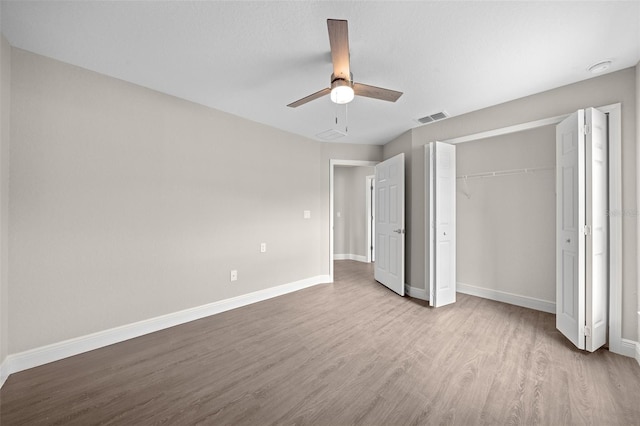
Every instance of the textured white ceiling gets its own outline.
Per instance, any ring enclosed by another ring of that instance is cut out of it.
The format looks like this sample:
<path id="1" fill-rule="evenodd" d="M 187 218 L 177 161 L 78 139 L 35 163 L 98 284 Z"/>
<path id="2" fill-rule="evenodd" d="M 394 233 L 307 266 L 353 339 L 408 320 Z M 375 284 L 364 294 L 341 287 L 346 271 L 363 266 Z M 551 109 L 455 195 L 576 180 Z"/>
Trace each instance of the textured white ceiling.
<path id="1" fill-rule="evenodd" d="M 312 138 L 319 133 L 334 127 L 336 113 L 344 120 L 344 107 L 337 107 L 326 97 L 292 110 L 285 105 L 329 85 L 331 67 L 326 18 L 348 19 L 353 80 L 405 92 L 396 104 L 358 97 L 348 106 L 348 135 L 338 142 L 383 144 L 418 124 L 415 119 L 443 110 L 454 116 L 592 77 L 585 68 L 605 58 L 615 61 L 609 72 L 636 65 L 640 59 L 640 1 L 504 2 L 480 1 L 468 2 L 334 2 L 92 1 L 1 1 L 1 31 L 14 46 Z"/>

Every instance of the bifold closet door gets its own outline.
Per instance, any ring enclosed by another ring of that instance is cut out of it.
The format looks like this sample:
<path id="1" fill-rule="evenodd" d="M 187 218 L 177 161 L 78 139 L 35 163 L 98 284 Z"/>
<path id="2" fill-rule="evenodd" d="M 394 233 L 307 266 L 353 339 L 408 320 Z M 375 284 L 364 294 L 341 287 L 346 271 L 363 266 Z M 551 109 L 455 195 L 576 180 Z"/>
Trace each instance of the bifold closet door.
<path id="1" fill-rule="evenodd" d="M 425 145 L 425 188 L 426 244 L 427 258 L 425 276 L 428 283 L 428 290 L 430 306 L 438 307 L 456 302 L 456 168 L 455 145 L 438 142 L 433 142 Z"/>
<path id="2" fill-rule="evenodd" d="M 606 114 L 592 108 L 575 112 L 557 126 L 556 131 L 556 326 L 577 348 L 594 351 L 606 343 L 608 316 L 608 221 L 607 212 L 608 200 L 607 133 Z"/>

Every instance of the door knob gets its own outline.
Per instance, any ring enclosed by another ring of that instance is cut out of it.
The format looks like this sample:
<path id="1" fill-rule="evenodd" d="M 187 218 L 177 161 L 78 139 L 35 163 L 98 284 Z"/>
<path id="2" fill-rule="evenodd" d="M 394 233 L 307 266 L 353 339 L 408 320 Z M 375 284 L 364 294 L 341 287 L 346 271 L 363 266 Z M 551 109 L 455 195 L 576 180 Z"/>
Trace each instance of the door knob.
<path id="1" fill-rule="evenodd" d="M 566 243 L 570 243 L 571 241 L 570 237 L 569 239 L 566 240 Z"/>
<path id="2" fill-rule="evenodd" d="M 395 229 L 397 230 L 393 230 L 393 232 L 398 233 L 400 233 L 398 234 L 402 233 L 402 229 Z"/>

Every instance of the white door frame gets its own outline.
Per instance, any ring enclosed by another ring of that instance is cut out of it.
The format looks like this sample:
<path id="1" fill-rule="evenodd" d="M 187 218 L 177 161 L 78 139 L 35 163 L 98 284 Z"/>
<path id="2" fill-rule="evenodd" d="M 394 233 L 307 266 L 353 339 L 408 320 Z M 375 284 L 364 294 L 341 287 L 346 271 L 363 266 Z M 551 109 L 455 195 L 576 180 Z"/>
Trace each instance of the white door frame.
<path id="1" fill-rule="evenodd" d="M 334 206 L 334 172 L 335 166 L 362 166 L 373 167 L 380 162 L 378 161 L 352 160 L 330 159 L 330 170 L 329 174 L 330 180 L 330 224 L 329 228 L 330 232 L 329 259 L 330 282 L 334 282 Z"/>
<path id="2" fill-rule="evenodd" d="M 367 254 L 366 259 L 368 264 L 375 260 L 374 244 L 375 240 L 372 236 L 375 225 L 372 226 L 372 217 L 374 212 L 373 205 L 375 202 L 375 193 L 372 187 L 375 187 L 375 175 L 366 176 L 365 182 L 366 186 L 365 191 L 366 207 L 367 239 Z"/>
<path id="3" fill-rule="evenodd" d="M 633 340 L 622 339 L 622 214 L 615 215 L 611 214 L 609 218 L 609 254 L 610 258 L 609 281 L 609 351 L 631 357 L 635 357 L 635 346 Z M 617 103 L 598 107 L 597 109 L 609 115 L 609 212 L 622 212 L 622 146 L 621 103 Z M 454 144 L 479 140 L 560 123 L 574 111 L 566 114 L 492 130 L 446 140 L 441 141 Z"/>

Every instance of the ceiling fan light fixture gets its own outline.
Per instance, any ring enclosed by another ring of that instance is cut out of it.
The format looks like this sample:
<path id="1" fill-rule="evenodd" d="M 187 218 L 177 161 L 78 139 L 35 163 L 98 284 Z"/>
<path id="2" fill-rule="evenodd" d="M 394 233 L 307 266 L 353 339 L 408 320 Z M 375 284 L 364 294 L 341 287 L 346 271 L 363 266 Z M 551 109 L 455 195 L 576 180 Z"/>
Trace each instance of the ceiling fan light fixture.
<path id="1" fill-rule="evenodd" d="M 354 98 L 355 95 L 354 90 L 349 82 L 345 80 L 336 80 L 332 83 L 332 87 L 330 96 L 332 101 L 337 104 L 345 104 L 351 102 Z"/>
<path id="2" fill-rule="evenodd" d="M 333 70 L 330 87 L 325 88 L 305 97 L 291 103 L 286 107 L 296 108 L 309 102 L 329 94 L 332 101 L 337 104 L 346 104 L 352 101 L 355 95 L 391 102 L 396 102 L 403 92 L 401 92 L 354 82 L 352 73 L 350 73 L 348 31 L 348 24 L 346 20 L 327 19 L 327 23 Z"/>

